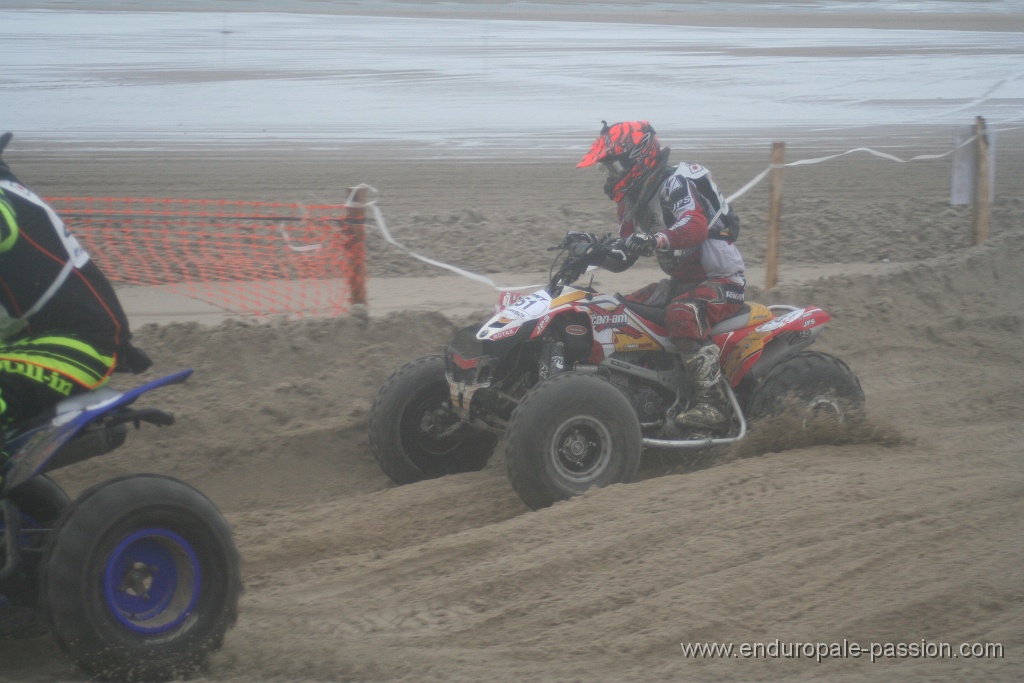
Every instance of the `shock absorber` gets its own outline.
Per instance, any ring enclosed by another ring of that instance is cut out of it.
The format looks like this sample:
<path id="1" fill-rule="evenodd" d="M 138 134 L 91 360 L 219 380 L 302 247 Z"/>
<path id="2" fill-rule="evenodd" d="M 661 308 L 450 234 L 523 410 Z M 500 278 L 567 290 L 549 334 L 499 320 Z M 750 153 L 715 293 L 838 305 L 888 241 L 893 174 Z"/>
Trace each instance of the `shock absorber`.
<path id="1" fill-rule="evenodd" d="M 542 357 L 540 363 L 540 379 L 542 380 L 564 371 L 565 369 L 565 350 L 564 343 L 556 340 L 549 337 L 544 339 L 542 350 Z"/>

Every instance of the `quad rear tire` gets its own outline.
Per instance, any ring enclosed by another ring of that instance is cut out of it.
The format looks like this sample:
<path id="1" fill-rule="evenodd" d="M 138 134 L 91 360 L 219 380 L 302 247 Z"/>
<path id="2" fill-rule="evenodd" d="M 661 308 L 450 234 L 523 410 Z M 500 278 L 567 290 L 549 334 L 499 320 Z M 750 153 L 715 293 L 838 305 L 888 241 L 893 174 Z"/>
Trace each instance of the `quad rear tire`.
<path id="1" fill-rule="evenodd" d="M 370 444 L 375 458 L 382 471 L 396 484 L 402 485 L 452 474 L 482 470 L 492 455 L 497 441 L 496 434 L 475 429 L 466 425 L 457 426 L 458 419 L 450 409 L 450 390 L 445 374 L 445 364 L 442 356 L 428 356 L 413 361 L 400 368 L 387 379 L 378 392 L 371 409 L 369 419 Z"/>
<path id="2" fill-rule="evenodd" d="M 154 475 L 137 475 L 114 479 L 88 489 L 65 511 L 53 533 L 41 566 L 41 601 L 49 631 L 72 661 L 89 675 L 106 681 L 166 680 L 191 676 L 204 668 L 209 654 L 221 647 L 226 631 L 235 623 L 241 583 L 239 557 L 228 525 L 213 503 L 198 491 L 178 480 Z"/>
<path id="3" fill-rule="evenodd" d="M 511 416 L 506 436 L 505 457 L 507 473 L 513 487 L 525 503 L 535 510 L 582 493 L 591 488 L 632 481 L 639 467 L 642 451 L 642 434 L 635 411 L 624 395 L 607 381 L 593 376 L 564 372 L 535 386 L 523 399 Z"/>
<path id="4" fill-rule="evenodd" d="M 788 414 L 799 419 L 805 428 L 812 419 L 825 417 L 833 419 L 840 423 L 849 423 L 862 417 L 865 400 L 865 396 L 858 379 L 843 361 L 829 354 L 815 351 L 804 351 L 785 359 L 772 369 L 751 394 L 747 412 L 752 421 Z"/>

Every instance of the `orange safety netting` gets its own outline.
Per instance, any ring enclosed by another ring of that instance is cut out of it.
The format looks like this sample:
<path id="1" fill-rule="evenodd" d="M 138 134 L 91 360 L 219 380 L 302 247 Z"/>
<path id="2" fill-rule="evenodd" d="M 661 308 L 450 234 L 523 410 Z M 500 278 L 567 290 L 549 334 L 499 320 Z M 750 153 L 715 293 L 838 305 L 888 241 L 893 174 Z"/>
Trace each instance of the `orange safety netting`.
<path id="1" fill-rule="evenodd" d="M 291 316 L 336 315 L 346 311 L 350 303 L 365 303 L 365 248 L 362 210 L 339 205 L 305 205 L 288 203 L 136 198 L 51 197 L 46 199 L 114 284 L 158 287 L 213 304 L 232 313 L 264 316 L 282 314 Z"/>

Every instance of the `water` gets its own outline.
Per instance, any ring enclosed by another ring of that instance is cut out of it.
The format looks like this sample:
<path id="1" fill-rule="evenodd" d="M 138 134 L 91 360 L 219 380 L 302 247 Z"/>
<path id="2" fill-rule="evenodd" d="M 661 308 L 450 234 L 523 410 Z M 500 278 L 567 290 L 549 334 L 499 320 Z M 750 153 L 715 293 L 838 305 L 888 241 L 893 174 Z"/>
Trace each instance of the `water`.
<path id="1" fill-rule="evenodd" d="M 135 144 L 165 147 L 187 144 L 291 141 L 327 147 L 381 141 L 472 153 L 482 150 L 558 151 L 592 137 L 601 120 L 650 119 L 662 133 L 734 135 L 741 131 L 827 130 L 865 126 L 965 124 L 982 114 L 995 124 L 1011 124 L 1024 118 L 1024 35 L 1016 32 L 834 28 L 729 28 L 517 20 L 378 17 L 260 12 L 120 12 L 0 10 L 0 37 L 5 65 L 0 74 L 0 129 L 14 131 L 21 142 L 75 141 L 99 147 Z M 906 11 L 905 7 L 997 11 L 1007 3 L 802 2 L 828 10 Z M 715 3 L 715 8 L 750 7 L 747 3 Z"/>

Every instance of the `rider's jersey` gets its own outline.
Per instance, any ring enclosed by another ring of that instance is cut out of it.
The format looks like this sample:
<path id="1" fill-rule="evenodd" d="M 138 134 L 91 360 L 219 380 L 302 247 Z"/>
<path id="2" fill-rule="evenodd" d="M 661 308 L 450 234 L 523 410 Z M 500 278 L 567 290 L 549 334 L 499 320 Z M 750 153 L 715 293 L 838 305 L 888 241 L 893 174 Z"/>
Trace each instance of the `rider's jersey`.
<path id="1" fill-rule="evenodd" d="M 112 354 L 128 342 L 130 335 L 127 318 L 110 283 L 53 210 L 37 196 L 18 182 L 12 174 L 0 174 L 0 320 L 0 339 L 49 334 L 69 335 L 91 344 L 99 351 Z"/>
<path id="2" fill-rule="evenodd" d="M 638 229 L 659 235 L 659 245 L 655 252 L 661 269 L 674 279 L 686 284 L 695 284 L 712 278 L 730 280 L 741 285 L 745 283 L 743 258 L 734 243 L 739 233 L 739 220 L 712 179 L 708 170 L 699 164 L 683 162 L 663 182 L 649 202 L 643 219 L 623 223 L 620 227 L 620 237 L 627 237 Z M 635 223 L 642 223 L 639 229 Z"/>

